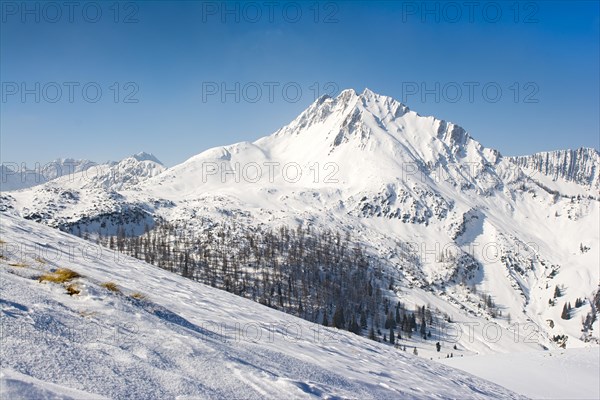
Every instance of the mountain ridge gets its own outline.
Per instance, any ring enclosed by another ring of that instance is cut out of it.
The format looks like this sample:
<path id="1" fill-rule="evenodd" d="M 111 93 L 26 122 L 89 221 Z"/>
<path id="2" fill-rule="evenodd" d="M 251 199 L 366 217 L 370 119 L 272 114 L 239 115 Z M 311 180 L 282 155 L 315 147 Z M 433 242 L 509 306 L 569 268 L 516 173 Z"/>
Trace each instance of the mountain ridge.
<path id="1" fill-rule="evenodd" d="M 508 157 L 512 162 L 529 171 L 547 176 L 555 182 L 558 178 L 581 184 L 596 189 L 600 189 L 600 153 L 596 148 L 583 147 L 575 149 L 565 149 L 559 150 L 538 152 L 531 155 Z"/>

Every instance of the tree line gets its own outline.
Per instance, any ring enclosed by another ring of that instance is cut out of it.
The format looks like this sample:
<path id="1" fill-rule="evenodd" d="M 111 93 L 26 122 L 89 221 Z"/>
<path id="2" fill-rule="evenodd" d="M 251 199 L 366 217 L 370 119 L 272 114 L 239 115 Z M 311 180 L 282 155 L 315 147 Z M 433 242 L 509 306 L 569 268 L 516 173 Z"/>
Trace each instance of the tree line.
<path id="1" fill-rule="evenodd" d="M 187 228 L 185 223 L 162 222 L 150 229 L 146 227 L 142 236 L 129 235 L 120 227 L 114 236 L 99 236 L 97 240 L 100 244 L 188 278 L 232 293 L 313 322 L 348 330 L 357 334 L 376 334 L 380 339 L 383 335 L 401 339 L 401 332 L 410 337 L 414 332 L 427 339 L 427 323 L 434 323 L 433 312 L 424 306 L 410 311 L 400 302 L 392 303 L 398 273 L 387 270 L 381 260 L 368 254 L 360 243 L 353 241 L 350 235 L 326 229 L 321 230 L 301 225 L 294 228 L 284 226 L 274 229 L 256 227 L 246 228 L 224 223 L 199 232 Z"/>

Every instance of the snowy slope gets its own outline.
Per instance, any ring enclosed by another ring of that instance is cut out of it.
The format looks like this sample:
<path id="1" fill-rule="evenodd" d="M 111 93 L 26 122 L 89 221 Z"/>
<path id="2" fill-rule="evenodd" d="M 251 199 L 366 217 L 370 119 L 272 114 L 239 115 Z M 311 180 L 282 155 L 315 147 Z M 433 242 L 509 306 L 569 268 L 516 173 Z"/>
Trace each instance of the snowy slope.
<path id="1" fill-rule="evenodd" d="M 106 399 L 106 397 L 96 394 L 92 394 L 78 390 L 36 379 L 28 375 L 22 374 L 11 369 L 3 368 L 0 374 L 0 395 L 4 398 L 15 400 L 27 400 L 31 399 L 40 400 L 54 400 L 58 399 L 65 400 L 95 400 Z"/>
<path id="2" fill-rule="evenodd" d="M 600 249 L 600 202 L 593 196 L 576 196 L 593 190 L 584 183 L 597 181 L 598 153 L 593 151 L 565 153 L 544 164 L 547 171 L 556 170 L 558 175 L 533 174 L 519 160 L 504 158 L 498 151 L 483 146 L 456 124 L 416 113 L 394 99 L 367 91 L 344 90 L 337 98 L 321 97 L 289 124 L 273 134 L 251 143 L 246 142 L 210 149 L 164 171 L 138 164 L 149 161 L 134 160 L 135 169 L 125 163 L 126 174 L 119 173 L 121 167 L 83 182 L 55 181 L 1 198 L 0 206 L 24 217 L 84 236 L 86 231 L 114 235 L 119 225 L 136 235 L 164 220 L 200 236 L 215 225 L 234 224 L 240 232 L 261 226 L 271 227 L 307 225 L 315 229 L 329 229 L 352 235 L 366 245 L 373 257 L 383 260 L 388 273 L 394 276 L 398 286 L 389 296 L 410 306 L 430 304 L 463 324 L 479 324 L 473 341 L 463 335 L 457 343 L 469 354 L 535 350 L 541 346 L 556 347 L 555 336 L 568 335 L 567 346 L 586 346 L 600 338 L 600 325 L 597 319 L 592 331 L 582 335 L 582 318 L 592 311 L 590 300 L 598 290 Z M 490 322 L 498 325 L 504 334 L 496 344 L 487 340 L 481 328 Z M 570 320 L 561 319 L 562 306 L 578 298 L 586 299 L 582 307 L 573 310 Z M 503 315 L 493 315 L 482 307 L 481 294 L 491 297 Z M 510 333 L 515 323 L 535 330 L 534 336 L 522 331 L 514 341 Z M 552 167 L 574 158 L 574 167 Z M 562 296 L 553 299 L 556 286 L 561 288 Z M 430 356 L 431 345 L 419 354 Z"/>
<path id="3" fill-rule="evenodd" d="M 535 352 L 515 354 L 501 354 L 449 359 L 441 361 L 445 364 L 468 372 L 501 385 L 531 398 L 540 399 L 600 399 L 600 347 L 584 349 L 573 349 L 551 352 Z"/>
<path id="4" fill-rule="evenodd" d="M 85 241 L 47 227 L 6 214 L 1 214 L 2 257 L 0 262 L 2 349 L 0 382 L 2 397 L 45 398 L 98 398 L 102 396 L 119 399 L 174 398 L 450 398 L 519 398 L 514 393 L 479 378 L 345 332 L 312 324 L 230 294 L 204 286 L 136 260 L 112 254 Z M 58 268 L 69 268 L 82 276 L 67 282 L 80 292 L 69 297 L 63 284 L 37 280 L 40 275 Z M 112 291 L 100 285 L 109 281 L 115 283 L 119 291 Z"/>

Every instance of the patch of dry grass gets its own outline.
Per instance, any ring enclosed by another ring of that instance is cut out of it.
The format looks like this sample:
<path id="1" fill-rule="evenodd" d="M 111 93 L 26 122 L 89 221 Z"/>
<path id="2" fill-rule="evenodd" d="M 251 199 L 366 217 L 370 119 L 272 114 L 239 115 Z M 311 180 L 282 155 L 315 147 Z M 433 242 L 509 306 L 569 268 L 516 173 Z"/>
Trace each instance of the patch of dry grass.
<path id="1" fill-rule="evenodd" d="M 77 295 L 81 293 L 81 290 L 74 284 L 69 284 L 69 285 L 65 287 L 65 288 L 67 292 L 70 296 Z"/>
<path id="2" fill-rule="evenodd" d="M 147 296 L 140 292 L 134 292 L 129 296 L 137 300 L 144 301 L 142 300 L 147 300 Z"/>
<path id="3" fill-rule="evenodd" d="M 82 276 L 76 272 L 66 268 L 60 268 L 53 272 L 42 275 L 39 279 L 40 282 L 44 282 L 44 281 L 56 283 L 65 283 Z"/>
<path id="4" fill-rule="evenodd" d="M 102 283 L 101 286 L 113 292 L 120 293 L 120 290 L 116 284 L 117 283 L 111 282 L 104 282 L 106 283 Z"/>
<path id="5" fill-rule="evenodd" d="M 17 262 L 19 263 L 8 263 L 9 266 L 23 268 L 30 266 L 28 264 L 21 262 Z"/>

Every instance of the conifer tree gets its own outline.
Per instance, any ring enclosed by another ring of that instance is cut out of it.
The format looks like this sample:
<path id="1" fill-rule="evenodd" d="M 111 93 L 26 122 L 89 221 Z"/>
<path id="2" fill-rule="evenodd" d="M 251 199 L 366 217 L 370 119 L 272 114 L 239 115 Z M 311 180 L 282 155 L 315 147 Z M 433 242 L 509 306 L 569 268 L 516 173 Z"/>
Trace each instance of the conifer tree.
<path id="1" fill-rule="evenodd" d="M 334 327 L 339 329 L 343 329 L 345 325 L 344 315 L 343 308 L 340 306 L 337 307 L 333 317 L 333 325 Z"/>
<path id="2" fill-rule="evenodd" d="M 561 297 L 561 291 L 559 287 L 557 286 L 555 286 L 554 297 L 554 298 Z"/>
<path id="3" fill-rule="evenodd" d="M 361 311 L 360 320 L 360 325 L 362 329 L 367 329 L 367 319 L 366 314 L 364 310 Z"/>
<path id="4" fill-rule="evenodd" d="M 374 328 L 372 326 L 369 332 L 369 339 L 376 341 L 376 337 Z"/>
<path id="5" fill-rule="evenodd" d="M 355 334 L 360 335 L 361 333 L 361 328 L 358 324 L 356 320 L 354 315 L 353 314 L 349 327 L 349 331 Z"/>

